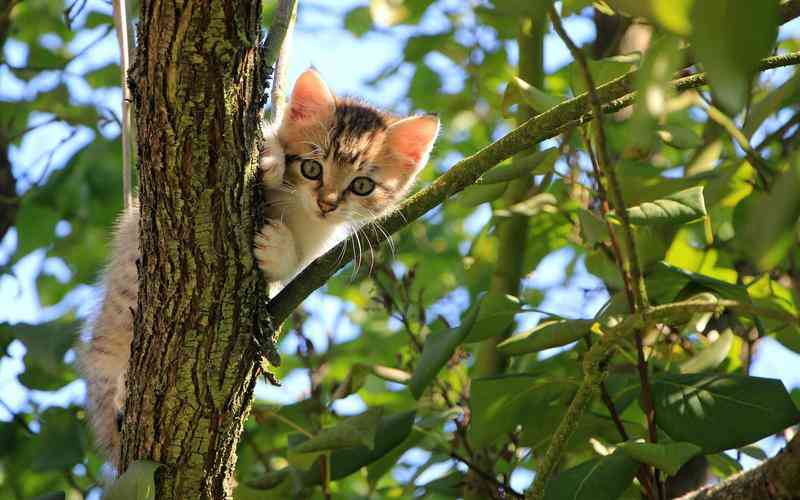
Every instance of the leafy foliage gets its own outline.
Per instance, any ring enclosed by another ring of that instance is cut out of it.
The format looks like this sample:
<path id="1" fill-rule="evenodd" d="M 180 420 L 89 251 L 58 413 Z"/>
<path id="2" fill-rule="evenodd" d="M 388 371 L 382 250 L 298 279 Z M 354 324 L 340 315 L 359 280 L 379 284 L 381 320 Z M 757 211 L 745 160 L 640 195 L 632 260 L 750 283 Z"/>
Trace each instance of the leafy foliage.
<path id="1" fill-rule="evenodd" d="M 800 298 L 800 168 L 797 100 L 800 78 L 792 67 L 756 77 L 761 58 L 800 49 L 795 31 L 781 30 L 779 1 L 681 0 L 566 0 L 558 4 L 568 31 L 587 23 L 598 10 L 626 22 L 597 25 L 588 66 L 596 86 L 634 71 L 635 107 L 604 119 L 604 131 L 627 211 L 617 212 L 606 196 L 612 186 L 596 165 L 595 122 L 567 123 L 554 138 L 486 172 L 479 181 L 394 237 L 394 251 L 376 250 L 333 278 L 285 327 L 282 406 L 265 397 L 257 403 L 243 433 L 237 468 L 239 498 L 309 498 L 323 489 L 341 498 L 452 497 L 479 488 L 482 499 L 522 493 L 545 453 L 583 379 L 587 352 L 630 316 L 630 282 L 623 262 L 632 260 L 620 214 L 628 216 L 650 304 L 663 305 L 699 296 L 708 302 L 730 299 L 759 311 L 779 311 L 797 318 Z M 115 217 L 121 207 L 120 150 L 114 115 L 103 103 L 104 89 L 119 86 L 119 67 L 92 47 L 115 44 L 107 5 L 91 3 L 84 10 L 52 0 L 12 3 L 7 40 L 0 39 L 0 87 L 22 90 L 0 92 L 0 143 L 9 142 L 19 201 L 13 227 L 0 244 L 0 374 L 11 373 L 22 402 L 12 404 L 0 393 L 0 498 L 29 498 L 61 491 L 75 498 L 97 495 L 106 469 L 92 446 L 72 349 L 92 296 L 87 289 L 98 277 Z M 675 476 L 691 458 L 702 454 L 720 479 L 742 467 L 725 452 L 735 449 L 764 460 L 764 439 L 798 423 L 797 402 L 779 379 L 750 376 L 754 362 L 770 368 L 767 353 L 781 348 L 800 355 L 800 324 L 764 314 L 723 309 L 676 315 L 639 328 L 649 381 L 640 378 L 635 338 L 625 338 L 603 359 L 608 377 L 564 444 L 558 473 L 547 486 L 545 498 L 639 498 L 641 463 Z M 519 112 L 541 113 L 588 89 L 581 68 L 560 48 L 546 54 L 542 82 L 524 80 L 516 67 L 522 57 L 515 40 L 526 19 L 542 19 L 551 2 L 470 2 L 374 0 L 353 6 L 301 4 L 298 37 L 350 33 L 359 45 L 390 37 L 398 50 L 364 84 L 377 94 L 402 87 L 396 109 L 436 111 L 446 127 L 420 183 L 426 185 L 458 159 L 472 155 L 516 125 Z M 139 463 L 108 489 L 109 496 L 146 498 L 158 464 Z M 652 42 L 635 54 L 621 54 L 617 45 L 632 15 L 653 26 Z M 677 71 L 706 70 L 710 87 L 678 93 L 670 84 Z M 500 229 L 506 221 L 529 221 L 510 251 Z M 17 314 L 28 302 L 47 307 L 28 319 Z M 35 297 L 16 295 L 31 273 Z M 521 182 L 529 184 L 513 202 L 509 195 Z M 648 411 L 655 410 L 655 428 L 648 429 Z M 495 356 L 494 370 L 487 374 L 485 360 Z M 309 20 L 321 17 L 334 22 L 317 26 Z M 499 261 L 511 254 L 515 267 Z M 500 280 L 514 285 L 499 291 Z"/>

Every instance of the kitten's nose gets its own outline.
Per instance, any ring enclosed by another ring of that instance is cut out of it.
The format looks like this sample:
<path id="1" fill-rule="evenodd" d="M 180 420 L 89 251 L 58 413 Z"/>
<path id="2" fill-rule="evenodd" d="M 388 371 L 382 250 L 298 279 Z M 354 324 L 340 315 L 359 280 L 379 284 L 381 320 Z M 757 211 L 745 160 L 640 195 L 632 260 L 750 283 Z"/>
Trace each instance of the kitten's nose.
<path id="1" fill-rule="evenodd" d="M 324 199 L 318 199 L 317 204 L 323 214 L 326 214 L 336 209 L 338 205 L 334 202 Z"/>

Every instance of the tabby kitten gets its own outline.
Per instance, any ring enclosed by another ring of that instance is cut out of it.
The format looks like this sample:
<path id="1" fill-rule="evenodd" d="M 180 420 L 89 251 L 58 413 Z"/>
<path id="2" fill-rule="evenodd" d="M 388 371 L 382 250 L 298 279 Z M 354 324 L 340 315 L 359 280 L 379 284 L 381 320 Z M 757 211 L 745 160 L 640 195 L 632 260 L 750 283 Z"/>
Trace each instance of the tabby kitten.
<path id="1" fill-rule="evenodd" d="M 337 99 L 314 69 L 308 69 L 298 79 L 281 123 L 268 125 L 260 152 L 259 171 L 268 202 L 267 223 L 256 235 L 254 253 L 259 267 L 265 274 L 273 290 L 288 281 L 306 265 L 330 248 L 336 241 L 396 206 L 426 162 L 439 130 L 439 119 L 430 115 L 400 119 L 353 99 Z M 132 341 L 133 313 L 137 305 L 138 281 L 136 262 L 140 255 L 138 236 L 139 209 L 135 206 L 121 217 L 113 239 L 111 257 L 103 277 L 104 298 L 96 316 L 90 324 L 91 339 L 79 348 L 79 364 L 88 386 L 88 408 L 98 444 L 115 463 L 119 458 L 119 421 L 125 398 L 125 379 Z"/>

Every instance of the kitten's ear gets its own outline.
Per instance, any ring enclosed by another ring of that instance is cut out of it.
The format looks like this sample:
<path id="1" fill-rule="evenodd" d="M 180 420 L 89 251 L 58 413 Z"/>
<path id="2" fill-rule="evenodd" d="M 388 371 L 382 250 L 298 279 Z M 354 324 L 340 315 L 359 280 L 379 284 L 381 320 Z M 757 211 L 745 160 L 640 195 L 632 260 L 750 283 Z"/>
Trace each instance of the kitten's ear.
<path id="1" fill-rule="evenodd" d="M 439 131 L 439 118 L 434 115 L 425 115 L 406 118 L 398 121 L 391 125 L 387 130 L 385 142 L 395 156 L 399 157 L 408 167 L 416 170 L 425 165 Z"/>
<path id="2" fill-rule="evenodd" d="M 335 110 L 335 98 L 316 70 L 309 68 L 299 76 L 294 86 L 286 115 L 284 119 L 285 124 L 290 124 L 294 126 L 304 126 L 314 123 L 324 122 Z"/>

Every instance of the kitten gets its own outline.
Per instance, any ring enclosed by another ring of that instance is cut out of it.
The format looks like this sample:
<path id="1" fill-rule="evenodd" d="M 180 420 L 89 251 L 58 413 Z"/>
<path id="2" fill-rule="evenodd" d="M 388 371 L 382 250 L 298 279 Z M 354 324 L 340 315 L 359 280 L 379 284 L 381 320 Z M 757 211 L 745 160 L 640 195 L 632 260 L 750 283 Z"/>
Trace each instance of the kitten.
<path id="1" fill-rule="evenodd" d="M 401 119 L 352 99 L 337 99 L 314 69 L 309 69 L 298 78 L 283 118 L 279 124 L 268 124 L 260 151 L 259 174 L 266 191 L 268 223 L 254 237 L 254 254 L 272 289 L 285 283 L 334 244 L 337 238 L 352 232 L 396 206 L 426 162 L 439 130 L 439 120 L 429 114 Z M 139 211 L 137 204 L 121 216 L 113 241 L 110 259 L 102 280 L 105 296 L 96 317 L 91 323 L 91 339 L 79 348 L 79 364 L 88 386 L 88 408 L 98 444 L 116 463 L 119 458 L 120 419 L 125 397 L 125 380 L 133 331 L 133 313 L 137 305 L 138 281 L 136 262 L 139 256 L 138 229 Z"/>

